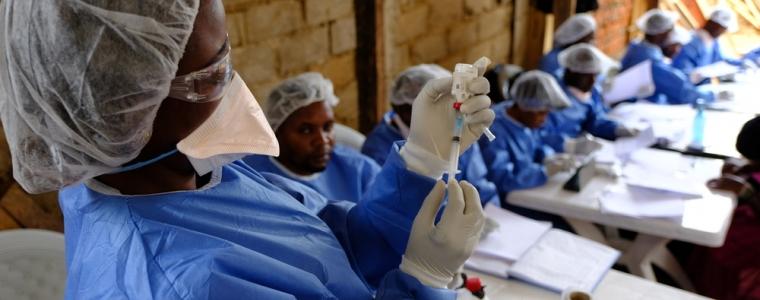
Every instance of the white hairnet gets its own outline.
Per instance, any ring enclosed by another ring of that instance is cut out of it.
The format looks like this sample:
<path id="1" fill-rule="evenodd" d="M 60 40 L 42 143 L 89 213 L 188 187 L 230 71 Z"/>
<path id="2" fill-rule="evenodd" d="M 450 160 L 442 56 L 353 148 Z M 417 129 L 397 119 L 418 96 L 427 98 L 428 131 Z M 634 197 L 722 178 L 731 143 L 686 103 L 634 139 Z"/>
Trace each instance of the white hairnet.
<path id="1" fill-rule="evenodd" d="M 727 7 L 723 6 L 719 6 L 715 7 L 709 17 L 709 21 L 710 20 L 720 25 L 726 29 L 731 32 L 738 30 L 738 23 L 736 15 L 733 10 Z"/>
<path id="2" fill-rule="evenodd" d="M 511 96 L 513 100 L 520 109 L 531 111 L 535 111 L 566 108 L 570 106 L 570 102 L 566 95 L 553 76 L 545 72 L 538 70 L 533 70 L 521 74 L 516 80 L 510 91 Z"/>
<path id="3" fill-rule="evenodd" d="M 572 46 L 560 52 L 558 56 L 558 59 L 561 66 L 573 72 L 588 74 L 597 74 L 606 72 L 610 68 L 618 64 L 614 60 L 610 58 L 600 50 L 592 45 L 585 43 L 581 43 Z"/>
<path id="4" fill-rule="evenodd" d="M 147 0 L 143 1 L 81 0 L 52 1 L 4 0 L 0 14 L 0 114 L 12 155 L 14 176 L 24 189 L 33 193 L 51 191 L 111 171 L 136 157 L 150 138 L 154 119 L 161 102 L 167 96 L 188 39 L 192 31 L 199 4 L 198 0 Z"/>
<path id="5" fill-rule="evenodd" d="M 554 36 L 554 43 L 555 47 L 562 47 L 576 42 L 592 33 L 596 30 L 596 21 L 590 14 L 576 14 L 569 18 L 556 29 Z"/>
<path id="6" fill-rule="evenodd" d="M 638 28 L 645 33 L 651 35 L 660 34 L 672 29 L 675 25 L 675 23 L 678 19 L 678 15 L 672 12 L 659 9 L 651 9 L 637 19 L 636 23 Z"/>
<path id="7" fill-rule="evenodd" d="M 687 30 L 680 26 L 675 26 L 673 30 L 669 35 L 665 42 L 664 42 L 663 46 L 669 46 L 677 44 L 684 45 L 690 42 L 693 36 L 691 32 Z"/>
<path id="8" fill-rule="evenodd" d="M 435 64 L 422 64 L 408 68 L 398 75 L 394 82 L 391 92 L 391 103 L 394 105 L 403 105 L 405 104 L 412 105 L 417 95 L 428 81 L 434 79 L 453 76 L 451 72 Z"/>
<path id="9" fill-rule="evenodd" d="M 313 72 L 308 72 L 288 79 L 282 82 L 270 92 L 264 111 L 271 127 L 276 131 L 281 124 L 294 112 L 301 108 L 316 102 L 326 101 L 332 107 L 337 106 L 339 99 L 334 95 L 332 82 L 319 73 Z"/>

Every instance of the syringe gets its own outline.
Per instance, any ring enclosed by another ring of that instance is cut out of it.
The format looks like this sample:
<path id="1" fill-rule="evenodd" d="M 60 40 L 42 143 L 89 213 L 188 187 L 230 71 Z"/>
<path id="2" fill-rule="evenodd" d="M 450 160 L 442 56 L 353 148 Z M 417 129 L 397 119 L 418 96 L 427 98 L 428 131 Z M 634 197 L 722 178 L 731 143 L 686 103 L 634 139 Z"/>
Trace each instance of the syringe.
<path id="1" fill-rule="evenodd" d="M 470 82 L 478 77 L 478 66 L 485 68 L 490 64 L 490 60 L 484 57 L 476 61 L 474 65 L 466 64 L 456 64 L 453 76 L 452 94 L 456 101 L 453 105 L 456 115 L 452 139 L 452 143 L 449 161 L 449 168 L 448 173 L 450 178 L 456 175 L 458 168 L 458 160 L 461 147 L 461 139 L 463 128 L 463 116 L 460 110 L 463 101 L 467 99 L 471 96 L 467 86 Z M 487 128 L 483 131 L 489 141 L 494 141 L 495 135 Z"/>

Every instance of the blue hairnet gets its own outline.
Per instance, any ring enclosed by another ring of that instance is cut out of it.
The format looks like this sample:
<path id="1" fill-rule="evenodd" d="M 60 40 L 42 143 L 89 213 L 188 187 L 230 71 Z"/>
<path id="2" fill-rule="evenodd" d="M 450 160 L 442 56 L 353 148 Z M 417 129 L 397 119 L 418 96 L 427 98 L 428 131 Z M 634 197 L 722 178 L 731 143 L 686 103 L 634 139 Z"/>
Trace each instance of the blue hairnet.
<path id="1" fill-rule="evenodd" d="M 154 118 L 161 103 L 169 93 L 170 81 L 175 75 L 199 7 L 199 0 L 145 0 L 141 1 L 83 0 L 49 1 L 4 0 L 0 17 L 0 114 L 12 155 L 14 176 L 24 189 L 33 193 L 49 191 L 106 173 L 136 157 L 151 137 Z"/>

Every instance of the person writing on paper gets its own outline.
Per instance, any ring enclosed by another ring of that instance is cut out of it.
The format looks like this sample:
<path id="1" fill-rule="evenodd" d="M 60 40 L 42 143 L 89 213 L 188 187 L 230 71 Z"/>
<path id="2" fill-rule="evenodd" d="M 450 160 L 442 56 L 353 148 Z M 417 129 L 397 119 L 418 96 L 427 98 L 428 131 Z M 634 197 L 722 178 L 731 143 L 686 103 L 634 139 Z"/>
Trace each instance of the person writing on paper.
<path id="1" fill-rule="evenodd" d="M 577 14 L 570 17 L 557 28 L 554 34 L 554 47 L 550 52 L 543 56 L 539 64 L 539 69 L 545 72 L 553 75 L 560 80 L 562 77 L 561 71 L 562 67 L 559 61 L 558 56 L 561 51 L 569 47 L 579 43 L 593 43 L 595 35 L 596 25 L 595 19 L 590 14 Z"/>
<path id="2" fill-rule="evenodd" d="M 556 154 L 552 148 L 545 144 L 539 135 L 538 129 L 542 127 L 551 111 L 569 107 L 571 103 L 552 75 L 541 71 L 535 70 L 524 73 L 517 78 L 510 92 L 512 100 L 498 104 L 494 106 L 497 116 L 491 129 L 498 138 L 490 143 L 483 139 L 479 141 L 488 170 L 488 179 L 495 183 L 502 199 L 506 199 L 506 195 L 514 190 L 536 187 L 545 184 L 548 177 L 560 172 L 567 171 L 575 166 L 574 158 L 564 154 Z M 502 202 L 502 206 L 506 206 L 506 202 Z"/>
<path id="3" fill-rule="evenodd" d="M 711 92 L 705 92 L 699 91 L 683 72 L 665 62 L 662 48 L 673 32 L 677 16 L 673 13 L 658 9 L 652 9 L 640 17 L 636 22 L 639 29 L 646 34 L 642 40 L 633 41 L 629 46 L 621 62 L 623 71 L 647 60 L 652 61 L 652 74 L 655 85 L 655 93 L 646 99 L 651 102 L 661 104 L 696 104 L 698 98 L 708 102 L 715 100 L 715 95 Z"/>
<path id="4" fill-rule="evenodd" d="M 400 140 L 405 140 L 408 136 L 411 119 L 412 105 L 425 84 L 431 80 L 440 78 L 451 77 L 451 72 L 437 65 L 431 64 L 424 64 L 410 67 L 397 76 L 391 90 L 391 103 L 393 111 L 386 113 L 383 119 L 367 137 L 361 149 L 363 153 L 372 158 L 380 164 L 384 163 L 394 143 Z M 497 191 L 495 185 L 486 179 L 487 169 L 482 157 L 479 145 L 475 143 L 459 157 L 459 164 L 461 172 L 456 176 L 457 180 L 466 180 L 476 187 L 484 205 L 488 202 L 497 200 Z"/>
<path id="5" fill-rule="evenodd" d="M 299 182 L 315 190 L 330 200 L 346 200 L 354 202 L 359 201 L 380 170 L 380 166 L 373 160 L 350 148 L 340 145 L 336 145 L 333 130 L 334 119 L 333 108 L 339 101 L 333 92 L 332 82 L 318 73 L 310 72 L 285 80 L 271 91 L 265 105 L 264 112 L 270 125 L 274 131 L 280 146 L 280 155 L 276 157 L 264 155 L 254 155 L 244 158 L 244 162 L 258 171 L 273 173 Z"/>
<path id="6" fill-rule="evenodd" d="M 435 151 L 448 148 L 455 119 L 450 95 L 451 77 L 430 82 L 417 98 L 408 142 L 397 145 L 372 186 L 359 203 L 329 202 L 310 188 L 274 174 L 260 173 L 236 159 L 243 154 L 278 155 L 278 142 L 251 92 L 231 67 L 222 0 L 54 1 L 3 0 L 0 18 L 2 57 L 0 64 L 0 116 L 10 148 L 16 181 L 28 192 L 37 193 L 61 189 L 59 202 L 65 218 L 67 278 L 65 299 L 227 299 L 250 298 L 273 299 L 454 299 L 455 292 L 443 289 L 470 255 L 484 222 L 477 192 L 468 182 L 448 182 L 448 203 L 438 224 L 434 219 L 447 187 L 436 180 L 445 171 L 448 154 Z M 461 144 L 466 150 L 492 121 L 487 81 L 479 76 L 470 85 L 473 95 L 460 107 L 466 121 Z"/>
<path id="7" fill-rule="evenodd" d="M 737 138 L 736 147 L 744 158 L 740 160 L 727 161 L 723 168 L 721 177 L 707 182 L 710 188 L 731 192 L 737 197 L 739 202 L 734 212 L 731 227 L 730 225 L 723 247 L 713 248 L 697 246 L 693 252 L 686 267 L 697 291 L 701 294 L 717 299 L 760 299 L 760 256 L 757 251 L 760 247 L 760 144 L 757 137 L 760 136 L 760 116 L 745 123 Z"/>
<path id="8" fill-rule="evenodd" d="M 559 56 L 560 62 L 564 69 L 563 81 L 560 85 L 570 101 L 570 106 L 564 109 L 550 112 L 546 126 L 542 130 L 543 139 L 557 151 L 585 155 L 599 147 L 598 143 L 586 137 L 584 131 L 594 136 L 610 140 L 614 140 L 619 137 L 630 137 L 638 134 L 638 130 L 608 119 L 600 91 L 595 85 L 596 78 L 610 59 L 595 47 L 589 44 L 578 44 L 564 50 Z M 565 149 L 566 141 L 571 141 L 579 146 L 572 149 Z"/>
<path id="9" fill-rule="evenodd" d="M 690 78 L 692 82 L 696 84 L 706 82 L 706 78 L 702 78 L 699 74 L 694 72 L 696 68 L 713 64 L 719 62 L 724 61 L 737 66 L 742 66 L 742 61 L 728 57 L 722 50 L 718 40 L 726 31 L 736 31 L 738 27 L 737 19 L 735 14 L 730 8 L 724 7 L 717 7 L 712 12 L 702 28 L 697 29 L 690 40 L 673 60 L 673 66 L 680 70 Z"/>

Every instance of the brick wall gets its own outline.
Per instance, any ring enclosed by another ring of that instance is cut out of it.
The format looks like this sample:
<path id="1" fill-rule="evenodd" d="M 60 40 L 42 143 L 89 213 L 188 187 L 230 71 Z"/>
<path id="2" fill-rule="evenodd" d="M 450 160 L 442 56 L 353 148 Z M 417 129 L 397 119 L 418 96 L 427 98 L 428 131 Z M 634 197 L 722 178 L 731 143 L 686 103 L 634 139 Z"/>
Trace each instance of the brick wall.
<path id="1" fill-rule="evenodd" d="M 384 9 L 386 66 L 385 65 L 386 84 L 390 85 L 397 74 L 409 66 L 424 63 L 436 63 L 450 70 L 458 62 L 473 62 L 481 56 L 486 56 L 499 63 L 504 63 L 509 56 L 511 44 L 511 21 L 513 5 L 511 0 L 386 0 Z"/>
<path id="2" fill-rule="evenodd" d="M 598 27 L 596 35 L 596 43 L 599 48 L 607 54 L 613 57 L 621 57 L 624 53 L 627 47 L 629 35 L 629 25 L 631 23 L 634 0 L 599 0 L 599 8 L 594 14 L 598 23 Z"/>
<path id="3" fill-rule="evenodd" d="M 264 102 L 270 90 L 282 80 L 306 71 L 318 71 L 333 81 L 336 95 L 341 99 L 335 111 L 338 122 L 356 128 L 358 124 L 357 84 L 354 71 L 356 40 L 353 0 L 224 0 L 230 39 L 233 48 L 232 57 L 234 66 L 249 86 L 260 103 Z"/>

